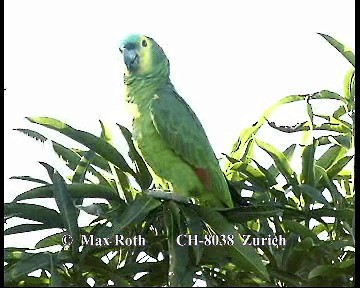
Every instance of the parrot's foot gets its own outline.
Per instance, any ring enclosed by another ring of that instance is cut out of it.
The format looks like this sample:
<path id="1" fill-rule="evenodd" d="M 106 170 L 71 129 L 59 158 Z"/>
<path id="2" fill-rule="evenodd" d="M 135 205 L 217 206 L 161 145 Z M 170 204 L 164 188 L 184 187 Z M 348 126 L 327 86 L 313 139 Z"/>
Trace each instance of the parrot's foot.
<path id="1" fill-rule="evenodd" d="M 157 189 L 149 189 L 144 192 L 151 196 L 155 198 L 157 198 L 165 200 L 172 200 L 176 202 L 179 202 L 187 204 L 192 203 L 191 199 L 182 195 L 176 194 L 172 192 L 169 192 Z"/>

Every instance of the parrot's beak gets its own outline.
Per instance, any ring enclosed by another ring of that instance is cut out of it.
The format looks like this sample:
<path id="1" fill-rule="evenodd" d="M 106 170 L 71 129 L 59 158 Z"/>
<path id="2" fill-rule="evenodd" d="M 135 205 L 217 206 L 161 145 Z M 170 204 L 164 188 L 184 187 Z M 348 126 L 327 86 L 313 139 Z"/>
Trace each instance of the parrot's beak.
<path id="1" fill-rule="evenodd" d="M 136 49 L 134 49 L 120 48 L 121 53 L 122 53 L 124 58 L 124 62 L 126 66 L 129 71 L 134 71 L 138 68 L 139 62 L 139 56 L 137 53 Z"/>

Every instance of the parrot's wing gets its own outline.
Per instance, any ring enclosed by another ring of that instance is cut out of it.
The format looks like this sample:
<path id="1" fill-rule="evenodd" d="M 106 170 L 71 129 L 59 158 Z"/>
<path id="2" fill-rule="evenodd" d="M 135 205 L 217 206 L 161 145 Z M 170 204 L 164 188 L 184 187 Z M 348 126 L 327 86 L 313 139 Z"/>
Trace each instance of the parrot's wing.
<path id="1" fill-rule="evenodd" d="M 156 129 L 162 138 L 172 150 L 186 162 L 193 167 L 195 172 L 201 181 L 208 190 L 224 190 L 220 187 L 213 187 L 219 185 L 219 180 L 214 178 L 222 177 L 218 162 L 207 137 L 203 128 L 200 122 L 195 114 L 187 104 L 176 92 L 172 87 L 168 87 L 157 92 L 150 106 L 150 111 L 153 123 Z"/>
<path id="2" fill-rule="evenodd" d="M 171 149 L 184 160 L 193 167 L 206 167 L 208 162 L 212 162 L 217 161 L 208 139 L 202 126 L 196 115 L 182 98 L 171 87 L 157 92 L 150 106 L 150 111 L 153 122 L 156 129 L 160 135 Z"/>
<path id="3" fill-rule="evenodd" d="M 220 169 L 218 162 L 204 130 L 199 120 L 193 111 L 171 86 L 167 86 L 156 93 L 150 105 L 150 112 L 154 126 L 161 137 L 165 142 L 177 155 L 191 166 L 207 190 L 214 193 L 205 196 L 209 198 L 214 197 L 229 207 L 233 207 L 231 198 L 225 178 Z"/>

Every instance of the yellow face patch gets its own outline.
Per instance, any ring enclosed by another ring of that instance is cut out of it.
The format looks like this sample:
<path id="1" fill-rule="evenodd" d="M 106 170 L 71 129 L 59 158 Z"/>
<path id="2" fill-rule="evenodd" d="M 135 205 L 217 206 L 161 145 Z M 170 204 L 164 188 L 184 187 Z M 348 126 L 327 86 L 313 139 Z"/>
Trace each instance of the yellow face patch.
<path id="1" fill-rule="evenodd" d="M 152 49 L 153 43 L 151 40 L 144 36 L 143 35 L 140 39 L 139 47 L 140 47 L 138 52 L 140 60 L 138 69 L 137 69 L 136 73 L 139 74 L 143 74 L 141 75 L 147 74 L 151 72 L 152 66 L 152 55 L 151 51 Z"/>

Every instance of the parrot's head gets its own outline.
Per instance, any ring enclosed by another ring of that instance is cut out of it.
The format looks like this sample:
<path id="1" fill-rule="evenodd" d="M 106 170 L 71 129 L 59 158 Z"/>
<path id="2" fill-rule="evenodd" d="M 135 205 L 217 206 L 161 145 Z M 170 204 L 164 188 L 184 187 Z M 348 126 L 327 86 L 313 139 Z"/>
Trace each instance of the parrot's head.
<path id="1" fill-rule="evenodd" d="M 143 35 L 135 34 L 131 34 L 121 41 L 119 49 L 123 56 L 124 62 L 127 68 L 126 74 L 137 76 L 147 76 L 164 70 L 169 74 L 169 62 L 164 52 L 160 46 L 151 38 Z"/>

